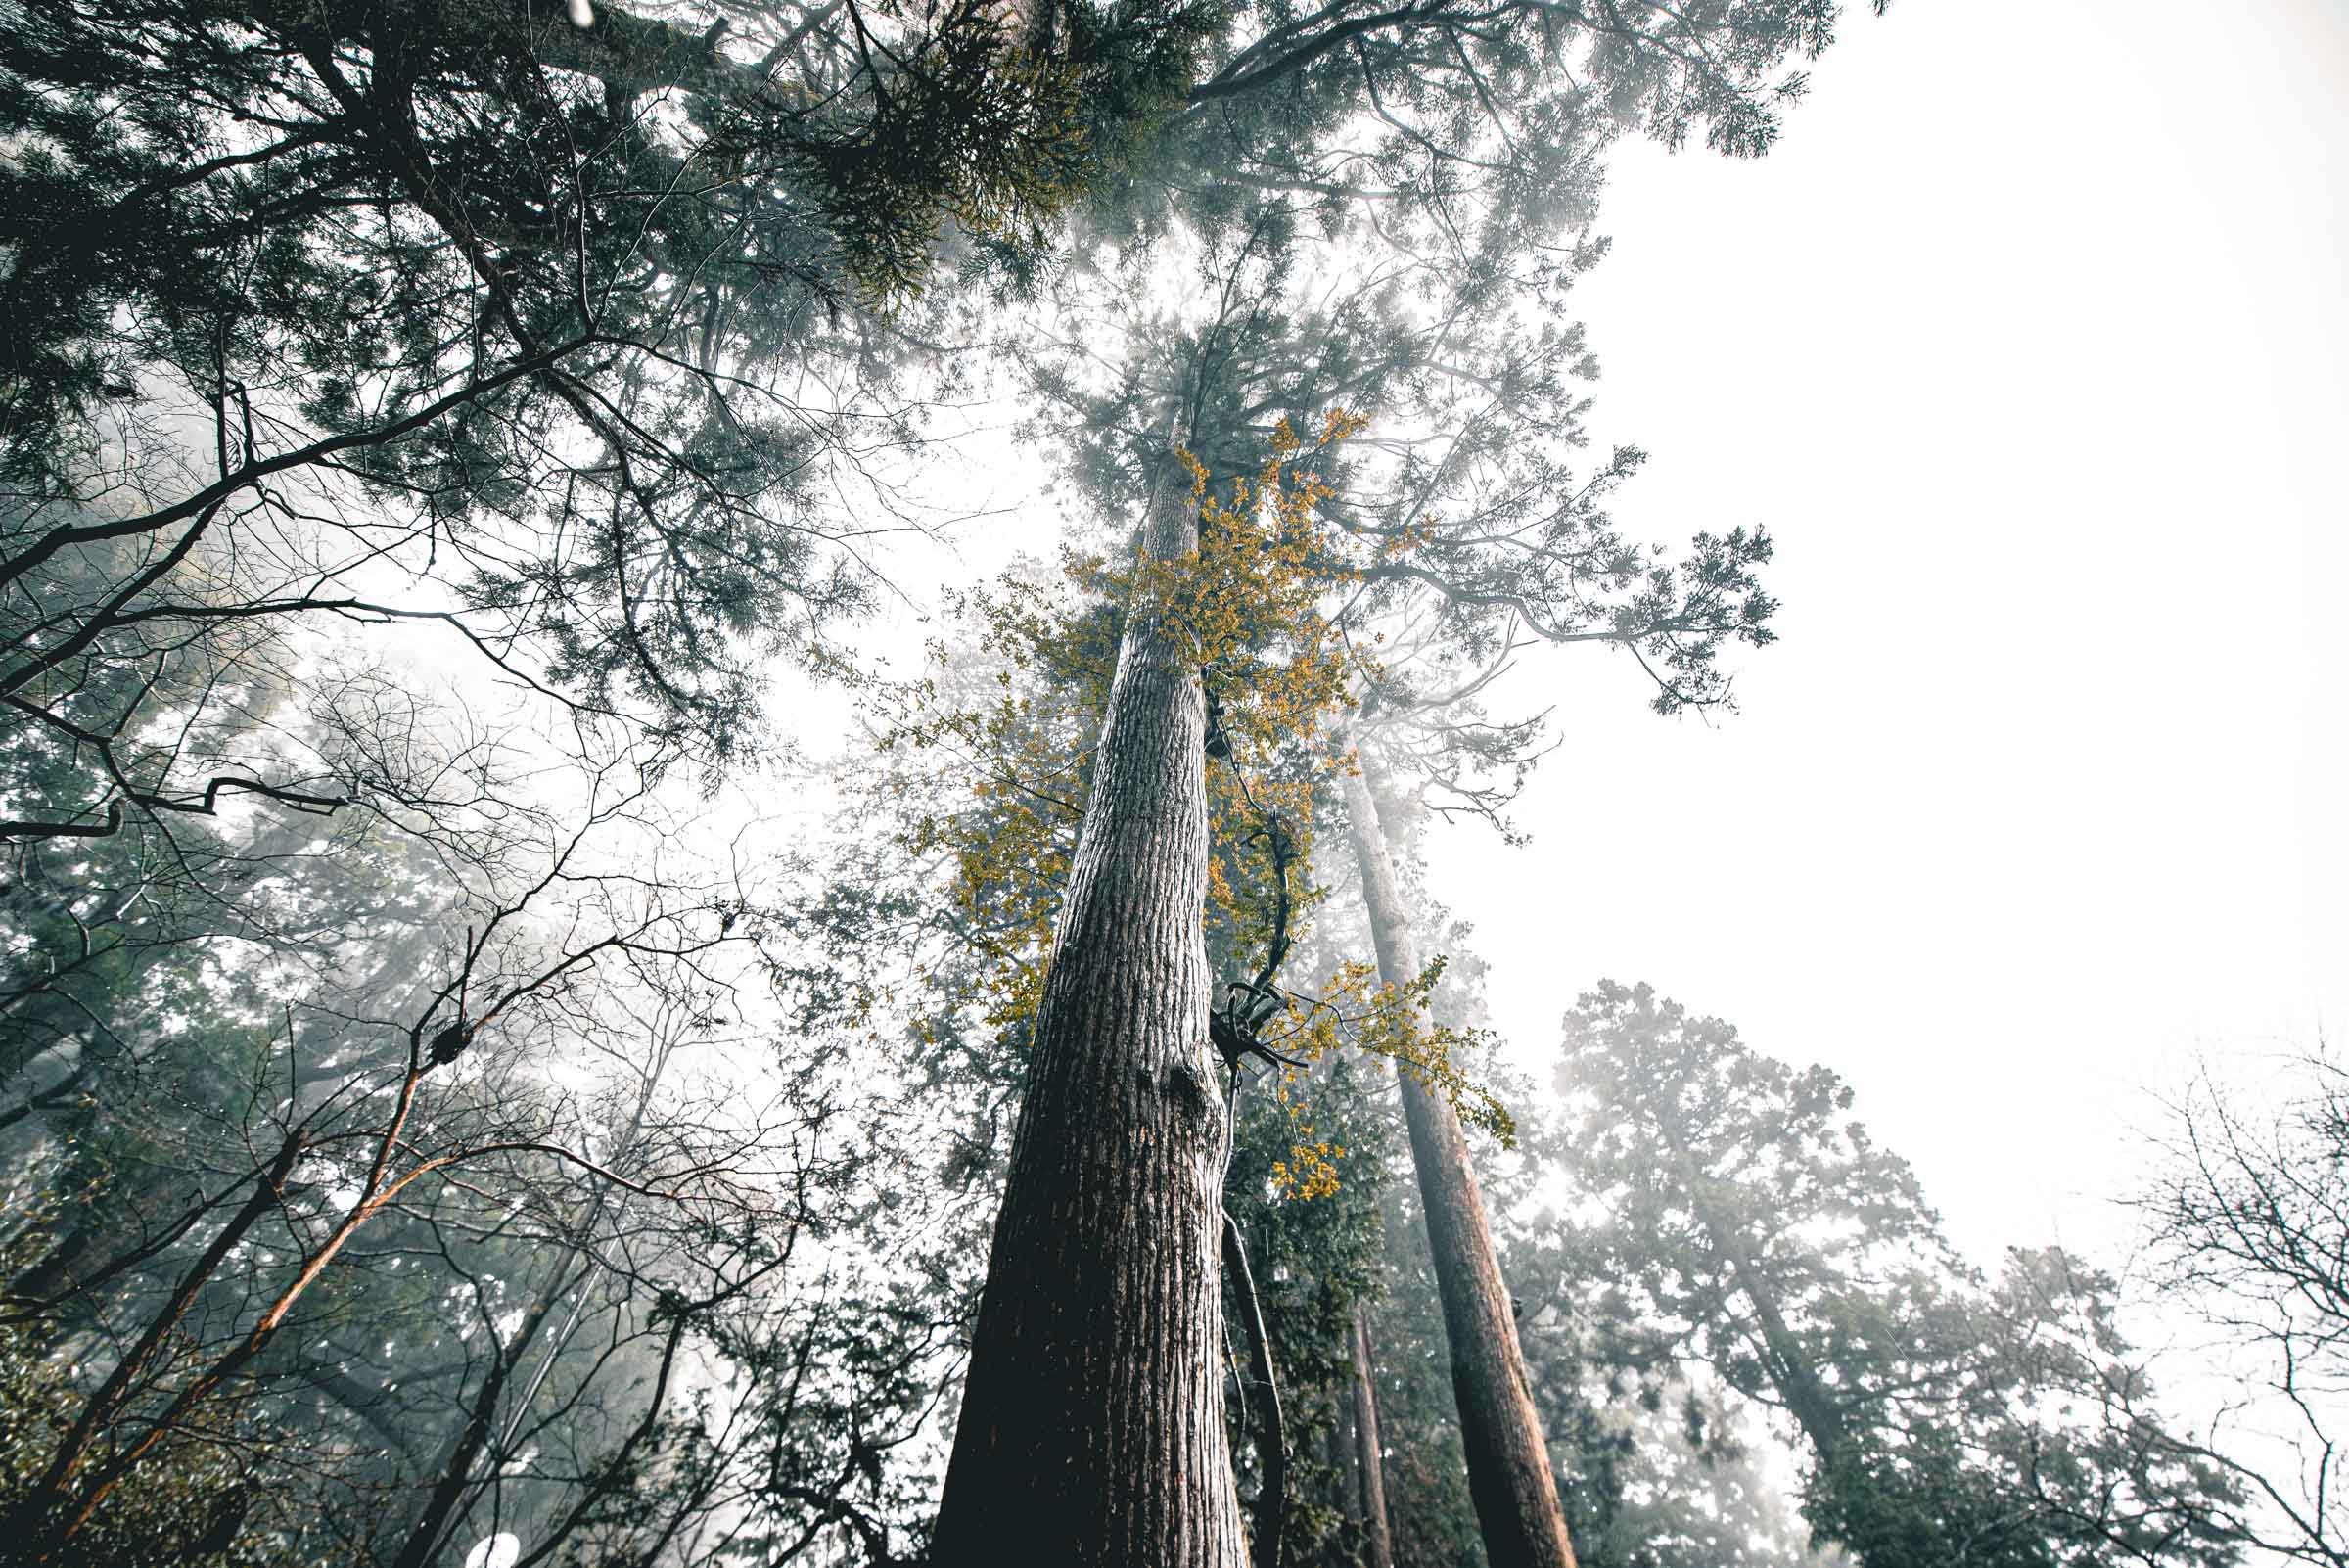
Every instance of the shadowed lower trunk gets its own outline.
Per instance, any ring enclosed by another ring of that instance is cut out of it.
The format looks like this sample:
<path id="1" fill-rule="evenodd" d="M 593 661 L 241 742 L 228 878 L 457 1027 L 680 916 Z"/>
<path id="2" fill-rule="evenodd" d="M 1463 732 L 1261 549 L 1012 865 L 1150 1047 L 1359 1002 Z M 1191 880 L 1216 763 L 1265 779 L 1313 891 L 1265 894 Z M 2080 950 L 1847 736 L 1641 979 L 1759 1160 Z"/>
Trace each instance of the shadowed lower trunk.
<path id="1" fill-rule="evenodd" d="M 1244 1568 L 1245 1554 L 1224 1422 L 1219 1267 L 1225 1122 L 1208 1043 L 1209 974 L 1202 929 L 1209 845 L 1205 788 L 1205 704 L 1200 674 L 1141 593 L 1129 612 L 1095 761 L 1092 788 L 1047 973 L 932 1558 L 944 1568 L 1012 1561 L 1046 1568 Z M 1175 473 L 1163 472 L 1143 535 L 1147 556 L 1177 561 L 1195 552 L 1196 526 Z"/>
<path id="2" fill-rule="evenodd" d="M 1383 1481 L 1382 1439 L 1373 1380 L 1366 1309 L 1358 1303 L 1352 1324 L 1352 1357 L 1354 1373 L 1351 1395 L 1354 1424 L 1359 1510 L 1364 1529 L 1363 1568 L 1394 1568 L 1392 1538 Z"/>
<path id="3" fill-rule="evenodd" d="M 1398 1077 L 1443 1311 L 1472 1497 L 1492 1568 L 1574 1568 L 1574 1560 L 1538 1414 L 1530 1397 L 1508 1293 L 1503 1285 L 1460 1123 L 1451 1105 L 1405 1073 Z M 1382 978 L 1399 989 L 1419 977 L 1421 966 L 1374 799 L 1375 765 L 1365 753 L 1360 773 L 1346 780 L 1349 818 Z"/>
<path id="4" fill-rule="evenodd" d="M 1259 1473 L 1259 1491 L 1250 1518 L 1251 1555 L 1256 1568 L 1286 1568 L 1284 1540 L 1288 1481 L 1287 1437 L 1268 1337 L 1240 1228 L 1227 1213 L 1222 1221 L 1223 1262 L 1226 1279 L 1232 1283 L 1249 1352 L 1248 1402 Z"/>
<path id="5" fill-rule="evenodd" d="M 1353 1522 L 1357 1516 L 1359 1489 L 1354 1458 L 1354 1438 L 1351 1422 L 1352 1400 L 1342 1391 L 1336 1399 L 1332 1419 L 1324 1434 L 1322 1460 L 1328 1474 L 1328 1484 L 1321 1500 L 1340 1521 Z M 1327 1550 L 1323 1561 L 1332 1564 L 1349 1560 Z"/>

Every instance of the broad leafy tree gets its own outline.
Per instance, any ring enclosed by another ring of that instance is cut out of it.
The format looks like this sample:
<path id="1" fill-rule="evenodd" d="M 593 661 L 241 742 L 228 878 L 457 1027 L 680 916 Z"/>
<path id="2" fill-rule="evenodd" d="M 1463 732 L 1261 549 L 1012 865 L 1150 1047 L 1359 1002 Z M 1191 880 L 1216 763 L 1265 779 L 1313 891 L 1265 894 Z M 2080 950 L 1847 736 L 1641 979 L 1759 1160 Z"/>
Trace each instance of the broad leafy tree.
<path id="1" fill-rule="evenodd" d="M 1825 1068 L 1795 1069 L 1745 1046 L 1729 1024 L 1690 1014 L 1647 988 L 1603 983 L 1570 1013 L 1558 1081 L 1573 1109 L 1569 1169 L 1599 1219 L 1567 1241 L 1672 1351 L 1703 1360 L 1737 1393 L 1785 1412 L 1810 1453 L 1803 1511 L 1817 1533 L 1870 1568 L 2106 1562 L 2219 1564 L 2236 1560 L 2231 1485 L 2175 1445 L 2151 1401 L 2144 1370 L 2111 1323 L 2111 1282 L 2056 1252 L 2013 1253 L 1998 1281 L 1984 1283 L 1949 1248 L 1910 1168 L 1849 1116 L 1853 1092 Z"/>
<path id="2" fill-rule="evenodd" d="M 2161 1138 L 2162 1170 L 2138 1196 L 2163 1298 L 2197 1315 L 2209 1331 L 2197 1347 L 2240 1383 L 2246 1398 L 2227 1422 L 2180 1451 L 2233 1475 L 2251 1502 L 2242 1522 L 2245 1540 L 2279 1559 L 2329 1565 L 2349 1562 L 2349 1503 L 2344 1503 L 2340 1394 L 2349 1381 L 2349 1076 L 2335 1056 L 2321 1050 L 2294 1061 L 2280 1079 L 2284 1091 L 2264 1102 L 2205 1071 L 2175 1103 Z"/>

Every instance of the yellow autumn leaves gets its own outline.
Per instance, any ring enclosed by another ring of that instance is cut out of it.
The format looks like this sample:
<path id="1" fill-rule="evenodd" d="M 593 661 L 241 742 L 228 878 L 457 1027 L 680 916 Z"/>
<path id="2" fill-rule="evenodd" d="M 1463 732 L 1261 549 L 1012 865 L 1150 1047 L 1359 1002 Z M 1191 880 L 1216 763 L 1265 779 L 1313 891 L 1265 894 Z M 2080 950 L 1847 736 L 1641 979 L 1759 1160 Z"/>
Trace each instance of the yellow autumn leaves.
<path id="1" fill-rule="evenodd" d="M 946 1006 L 973 1008 L 1002 1038 L 1024 1040 L 1032 1031 L 1089 785 L 1092 758 L 1129 607 L 1144 603 L 1207 685 L 1229 763 L 1208 767 L 1211 853 L 1207 909 L 1210 943 L 1226 971 L 1253 975 L 1272 938 L 1284 881 L 1293 929 L 1322 895 L 1310 873 L 1317 787 L 1353 764 L 1329 740 L 1330 720 L 1349 706 L 1348 686 L 1376 670 L 1324 615 L 1324 606 L 1371 561 L 1320 515 L 1334 491 L 1311 471 L 1311 460 L 1361 428 L 1357 417 L 1331 413 L 1309 447 L 1281 424 L 1262 469 L 1233 483 L 1228 497 L 1211 494 L 1208 472 L 1186 454 L 1199 529 L 1195 555 L 1114 568 L 1097 556 L 1065 554 L 1057 581 L 1012 573 L 950 606 L 969 633 L 961 647 L 932 644 L 932 674 L 871 688 L 878 748 L 936 752 L 969 792 L 902 829 L 902 847 L 916 856 L 947 855 L 951 925 L 979 960 Z M 1459 1107 L 1465 1119 L 1510 1137 L 1507 1115 L 1454 1065 L 1464 1036 L 1428 1026 L 1424 1014 L 1441 963 L 1401 992 L 1379 984 L 1374 966 L 1347 963 L 1315 998 L 1293 1000 L 1267 1027 L 1267 1044 L 1311 1062 L 1351 1042 L 1409 1073 Z M 1274 1181 L 1293 1197 L 1312 1198 L 1336 1190 L 1343 1149 L 1315 1136 L 1294 1068 L 1275 1089 L 1294 1134 L 1290 1157 L 1273 1165 Z M 1273 854 L 1271 819 L 1287 836 L 1286 853 Z"/>

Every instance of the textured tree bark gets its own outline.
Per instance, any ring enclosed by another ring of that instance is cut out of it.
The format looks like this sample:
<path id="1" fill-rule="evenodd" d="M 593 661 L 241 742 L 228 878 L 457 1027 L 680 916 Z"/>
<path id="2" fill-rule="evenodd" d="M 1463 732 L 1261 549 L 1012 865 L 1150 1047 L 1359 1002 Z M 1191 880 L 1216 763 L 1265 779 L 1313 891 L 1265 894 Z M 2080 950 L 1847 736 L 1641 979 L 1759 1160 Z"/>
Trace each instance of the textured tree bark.
<path id="1" fill-rule="evenodd" d="M 1043 992 L 932 1557 L 943 1568 L 1017 1561 L 1037 1568 L 1243 1568 L 1246 1560 L 1224 1421 L 1219 1263 L 1226 1127 L 1208 1045 L 1209 979 L 1203 926 L 1208 853 L 1203 685 L 1154 606 L 1139 595 L 1129 611 L 1080 839 Z M 1162 475 L 1143 535 L 1146 556 L 1184 559 L 1196 550 L 1195 521 L 1172 463 Z"/>
<path id="2" fill-rule="evenodd" d="M 1398 1078 L 1442 1304 L 1472 1496 L 1492 1568 L 1574 1568 L 1574 1560 L 1537 1410 L 1530 1397 L 1508 1293 L 1502 1283 L 1461 1126 L 1451 1106 L 1405 1074 Z M 1377 775 L 1367 754 L 1346 783 L 1350 825 L 1382 978 L 1398 988 L 1417 978 L 1421 968 L 1373 793 Z"/>
<path id="3" fill-rule="evenodd" d="M 1394 1568 L 1392 1538 L 1383 1484 L 1382 1441 L 1372 1373 L 1366 1310 L 1358 1304 L 1353 1318 L 1352 1351 L 1354 1373 L 1352 1396 L 1360 1515 L 1364 1526 L 1364 1568 Z"/>

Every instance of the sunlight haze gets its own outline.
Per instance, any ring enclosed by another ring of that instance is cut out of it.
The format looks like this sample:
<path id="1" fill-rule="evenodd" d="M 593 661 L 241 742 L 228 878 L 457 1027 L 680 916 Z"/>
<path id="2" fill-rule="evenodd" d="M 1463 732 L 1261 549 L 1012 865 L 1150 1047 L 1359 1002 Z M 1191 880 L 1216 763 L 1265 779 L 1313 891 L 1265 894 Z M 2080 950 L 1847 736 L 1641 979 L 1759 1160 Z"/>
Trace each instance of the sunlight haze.
<path id="1" fill-rule="evenodd" d="M 1963 1246 L 1987 1263 L 2007 1243 L 2119 1244 L 2127 1224 L 2104 1201 L 2139 1175 L 2125 1140 L 2200 1054 L 2233 1063 L 2311 1045 L 2349 1015 L 2341 693 L 2349 663 L 2337 597 L 2349 561 L 2341 473 L 2349 424 L 2349 6 L 2033 3 L 1909 5 L 1848 21 L 1777 150 L 1753 163 L 1619 145 L 1599 226 L 1614 250 L 1576 294 L 1602 367 L 1594 428 L 1652 454 L 1613 510 L 1635 538 L 1764 523 L 1776 539 L 1777 645 L 1741 655 L 1737 714 L 1658 720 L 1631 663 L 1583 650 L 1528 658 L 1495 707 L 1554 705 L 1560 737 L 1515 814 L 1531 850 L 1455 828 L 1432 861 L 1440 893 L 1477 928 L 1500 1026 L 1530 1062 L 1553 1052 L 1561 986 L 1645 979 L 1783 1059 L 1828 1063 L 1859 1089 L 1858 1115 L 1913 1163 Z"/>

